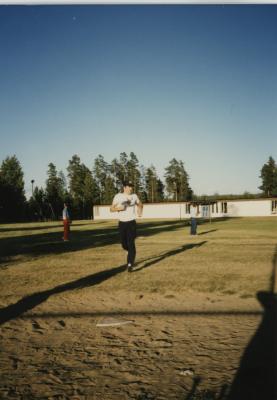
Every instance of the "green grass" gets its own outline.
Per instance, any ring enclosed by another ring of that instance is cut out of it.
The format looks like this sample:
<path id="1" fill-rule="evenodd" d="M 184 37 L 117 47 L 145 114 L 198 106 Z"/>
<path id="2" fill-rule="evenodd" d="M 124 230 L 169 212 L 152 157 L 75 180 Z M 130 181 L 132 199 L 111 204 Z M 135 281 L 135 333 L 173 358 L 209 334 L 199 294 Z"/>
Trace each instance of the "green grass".
<path id="1" fill-rule="evenodd" d="M 74 221 L 72 226 L 71 241 L 67 243 L 62 242 L 62 226 L 59 222 L 43 223 L 9 224 L 0 225 L 0 264 L 2 285 L 1 304 L 7 304 L 9 298 L 17 298 L 46 290 L 50 290 L 58 286 L 84 278 L 100 272 L 110 270 L 107 277 L 103 276 L 96 286 L 86 284 L 82 290 L 97 290 L 110 292 L 122 291 L 158 293 L 186 293 L 186 291 L 237 295 L 242 298 L 252 297 L 260 290 L 269 290 L 273 266 L 273 256 L 276 249 L 277 229 L 277 219 L 269 218 L 241 218 L 201 223 L 198 228 L 199 236 L 190 237 L 187 222 L 178 220 L 138 220 L 137 257 L 138 271 L 132 274 L 112 269 L 124 265 L 126 257 L 118 241 L 117 221 Z"/>

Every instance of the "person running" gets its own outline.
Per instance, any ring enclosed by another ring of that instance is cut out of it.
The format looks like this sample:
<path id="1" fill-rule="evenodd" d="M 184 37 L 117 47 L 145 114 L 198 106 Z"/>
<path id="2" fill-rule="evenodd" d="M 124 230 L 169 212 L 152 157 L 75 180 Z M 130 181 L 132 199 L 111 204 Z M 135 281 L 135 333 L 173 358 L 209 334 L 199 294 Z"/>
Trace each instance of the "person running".
<path id="1" fill-rule="evenodd" d="M 68 209 L 67 203 L 64 203 L 63 214 L 62 212 L 63 216 L 64 233 L 63 240 L 65 241 L 69 241 L 70 224 L 71 222 Z"/>
<path id="2" fill-rule="evenodd" d="M 127 268 L 128 272 L 132 272 L 134 266 L 136 254 L 135 240 L 136 236 L 136 205 L 137 207 L 137 214 L 140 218 L 142 215 L 143 204 L 138 197 L 137 194 L 133 193 L 133 183 L 129 181 L 123 181 L 123 192 L 119 193 L 115 195 L 110 208 L 110 212 L 118 212 L 119 224 L 118 226 L 119 228 L 120 241 L 123 249 L 127 251 Z"/>

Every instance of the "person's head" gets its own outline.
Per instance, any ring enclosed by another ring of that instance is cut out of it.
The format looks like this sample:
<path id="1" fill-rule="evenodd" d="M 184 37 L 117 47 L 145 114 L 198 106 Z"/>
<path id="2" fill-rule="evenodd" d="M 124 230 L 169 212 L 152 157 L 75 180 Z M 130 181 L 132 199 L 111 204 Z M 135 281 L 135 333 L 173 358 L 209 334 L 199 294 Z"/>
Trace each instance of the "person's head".
<path id="1" fill-rule="evenodd" d="M 123 181 L 123 189 L 124 193 L 129 195 L 130 194 L 133 192 L 133 183 L 130 181 Z"/>
<path id="2" fill-rule="evenodd" d="M 64 206 L 65 207 L 67 207 L 67 203 L 65 201 Z"/>

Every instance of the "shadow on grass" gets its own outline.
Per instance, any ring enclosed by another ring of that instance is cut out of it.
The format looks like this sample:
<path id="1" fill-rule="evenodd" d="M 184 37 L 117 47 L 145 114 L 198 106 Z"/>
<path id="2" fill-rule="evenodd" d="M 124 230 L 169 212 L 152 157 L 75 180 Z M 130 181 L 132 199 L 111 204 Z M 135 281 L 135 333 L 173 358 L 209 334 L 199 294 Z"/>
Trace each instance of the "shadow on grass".
<path id="1" fill-rule="evenodd" d="M 43 255 L 52 254 L 50 255 L 83 250 L 95 247 L 100 247 L 112 244 L 119 243 L 119 238 L 117 225 L 107 227 L 101 227 L 91 224 L 91 228 L 84 230 L 74 229 L 75 224 L 70 234 L 70 241 L 65 243 L 62 239 L 63 233 L 61 225 L 61 231 L 55 232 L 46 232 L 37 234 L 18 236 L 14 237 L 0 238 L 0 265 L 4 263 L 6 267 L 9 263 L 14 262 L 11 257 L 21 255 L 33 258 Z M 148 237 L 164 232 L 168 232 L 177 230 L 185 226 L 186 221 L 174 220 L 168 221 L 146 222 L 138 222 L 138 235 Z"/>
<path id="2" fill-rule="evenodd" d="M 168 257 L 173 256 L 180 253 L 185 251 L 188 250 L 199 247 L 207 243 L 207 241 L 203 241 L 203 242 L 193 244 L 189 244 L 183 245 L 177 248 L 161 254 L 157 256 L 154 256 L 145 260 L 140 261 L 139 264 L 145 261 L 148 261 L 147 263 L 139 267 L 135 267 L 135 268 L 132 273 L 134 273 L 146 268 L 147 268 L 159 262 Z M 148 260 L 153 260 L 151 261 Z"/>
<path id="3" fill-rule="evenodd" d="M 201 377 L 195 377 L 191 390 L 185 394 L 182 400 L 276 400 L 276 348 L 277 328 L 276 324 L 277 310 L 276 282 L 277 256 L 277 245 L 272 260 L 272 272 L 270 278 L 269 290 L 266 292 L 257 292 L 257 299 L 263 307 L 262 319 L 260 324 L 252 338 L 243 352 L 237 372 L 231 385 L 224 384 L 219 391 L 200 388 L 201 381 Z M 20 316 L 25 312 L 30 310 L 47 300 L 50 296 L 61 293 L 66 291 L 88 287 L 98 284 L 124 271 L 126 266 L 120 266 L 111 269 L 87 276 L 78 280 L 57 286 L 55 288 L 31 295 L 23 298 L 16 303 L 8 306 L 0 310 L 0 324 Z M 207 312 L 171 311 L 164 310 L 159 312 L 148 311 L 130 312 L 129 315 L 158 315 L 162 316 L 173 315 L 185 316 L 188 315 L 216 315 L 220 316 L 225 315 L 259 315 L 259 312 L 245 313 L 241 313 L 236 311 L 227 313 L 223 311 L 216 313 Z M 188 249 L 185 245 L 178 248 L 152 258 L 148 261 L 148 266 L 152 265 L 164 258 L 179 253 Z M 68 314 L 49 314 L 35 315 L 39 318 L 43 318 L 56 317 L 62 315 L 65 317 L 73 316 L 73 312 Z M 91 316 L 102 315 L 105 313 L 95 313 L 83 313 L 86 317 Z M 128 315 L 128 313 L 120 312 L 114 312 L 107 315 Z M 23 318 L 35 318 L 34 313 L 30 316 L 23 316 Z M 166 228 L 160 224 L 160 228 L 162 231 Z M 178 225 L 174 228 L 171 224 L 172 229 L 179 229 Z M 190 245 L 194 247 L 200 243 Z M 82 316 L 81 312 L 75 316 Z M 201 245 L 205 243 L 201 241 Z"/>
<path id="4" fill-rule="evenodd" d="M 126 264 L 121 266 L 102 271 L 74 281 L 57 286 L 55 288 L 41 292 L 35 293 L 29 296 L 24 297 L 16 303 L 0 309 L 0 324 L 2 324 L 21 315 L 25 312 L 32 309 L 47 300 L 50 296 L 64 292 L 86 287 L 90 287 L 100 283 L 126 270 Z M 159 256 L 151 257 L 156 259 L 145 265 L 143 268 L 154 264 L 167 257 L 172 256 L 181 252 L 203 244 L 206 242 L 200 242 L 202 243 L 191 245 L 185 245 L 181 247 L 170 251 Z"/>
<path id="5" fill-rule="evenodd" d="M 217 229 L 213 229 L 208 231 L 198 233 L 198 236 L 207 234 L 213 232 L 217 231 Z"/>
<path id="6" fill-rule="evenodd" d="M 54 225 L 48 224 L 50 223 L 45 223 L 44 227 L 42 224 L 44 223 L 38 223 L 41 225 L 26 226 L 32 223 L 26 223 L 26 225 L 24 227 L 23 224 L 19 227 L 5 227 L 0 226 L 0 232 L 14 232 L 18 231 L 20 232 L 31 231 L 35 231 L 51 229 L 60 228 L 61 230 L 63 226 L 61 220 L 61 222 Z M 89 222 L 85 223 L 74 223 L 73 226 L 83 226 L 88 225 L 91 223 Z"/>
<path id="7" fill-rule="evenodd" d="M 117 242 L 117 232 L 115 227 L 108 228 L 104 228 L 87 230 L 71 230 L 69 243 L 62 240 L 63 232 L 48 232 L 39 234 L 29 235 L 0 239 L 0 253 L 1 251 L 0 263 L 9 263 L 14 261 L 10 257 L 21 255 L 33 258 L 34 257 L 50 254 L 57 254 L 77 251 L 89 248 L 108 245 Z"/>

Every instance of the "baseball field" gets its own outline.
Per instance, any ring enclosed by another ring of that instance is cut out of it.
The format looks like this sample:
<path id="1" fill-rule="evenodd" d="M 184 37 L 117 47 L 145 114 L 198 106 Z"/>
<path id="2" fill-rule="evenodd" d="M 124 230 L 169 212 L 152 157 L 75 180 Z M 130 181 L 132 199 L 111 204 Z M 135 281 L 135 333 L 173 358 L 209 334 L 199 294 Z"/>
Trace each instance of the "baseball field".
<path id="1" fill-rule="evenodd" d="M 275 217 L 262 218 L 241 218 L 200 221 L 197 236 L 190 236 L 188 220 L 138 220 L 136 245 L 137 257 L 135 270 L 131 273 L 126 272 L 126 255 L 119 243 L 116 221 L 72 221 L 70 242 L 63 242 L 61 222 L 49 222 L 0 225 L 0 266 L 1 280 L 0 303 L 1 342 L 0 371 L 0 399 L 81 399 L 114 400 L 120 399 L 229 400 L 273 400 L 276 393 L 274 385 L 276 378 L 276 317 L 277 221 Z"/>

